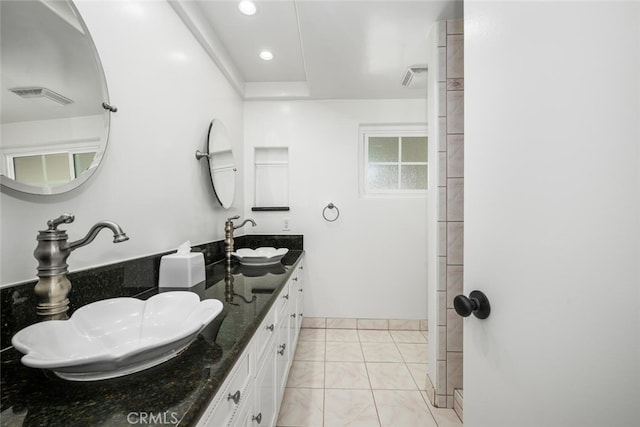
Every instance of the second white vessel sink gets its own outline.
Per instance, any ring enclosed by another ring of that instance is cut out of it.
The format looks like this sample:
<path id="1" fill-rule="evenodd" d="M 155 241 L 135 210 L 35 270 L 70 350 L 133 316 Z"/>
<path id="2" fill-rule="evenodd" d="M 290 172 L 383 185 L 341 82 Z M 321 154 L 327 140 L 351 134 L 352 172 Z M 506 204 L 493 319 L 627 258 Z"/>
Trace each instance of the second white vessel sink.
<path id="1" fill-rule="evenodd" d="M 74 312 L 70 319 L 46 321 L 32 325 L 18 332 L 12 339 L 13 346 L 25 355 L 21 360 L 24 365 L 35 368 L 49 369 L 62 378 L 75 381 L 91 381 L 117 377 L 140 371 L 162 363 L 176 356 L 190 345 L 201 331 L 223 310 L 223 304 L 219 300 L 209 299 L 201 301 L 197 294 L 187 291 L 175 291 L 158 294 L 145 301 L 129 297 L 107 299 L 84 306 Z"/>
<path id="2" fill-rule="evenodd" d="M 264 265 L 272 265 L 280 262 L 281 260 L 288 252 L 288 248 L 281 248 L 277 249 L 272 247 L 261 247 L 254 250 L 253 249 L 245 248 L 239 249 L 231 254 L 243 265 L 255 266 Z"/>

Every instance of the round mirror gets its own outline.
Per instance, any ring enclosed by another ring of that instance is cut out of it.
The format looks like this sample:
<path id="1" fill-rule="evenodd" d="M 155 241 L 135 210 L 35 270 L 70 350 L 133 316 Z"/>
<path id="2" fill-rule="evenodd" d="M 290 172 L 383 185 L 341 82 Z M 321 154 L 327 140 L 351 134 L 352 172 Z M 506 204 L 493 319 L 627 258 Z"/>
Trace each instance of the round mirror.
<path id="1" fill-rule="evenodd" d="M 86 26 L 72 2 L 63 0 L 22 1 L 2 0 L 0 4 L 1 100 L 0 115 L 0 180 L 2 185 L 22 192 L 34 194 L 57 194 L 72 190 L 87 180 L 96 170 L 106 149 L 109 126 L 109 114 L 103 105 L 108 99 L 105 77 L 95 46 Z"/>
<path id="2" fill-rule="evenodd" d="M 214 119 L 210 125 L 208 135 L 209 167 L 212 184 L 217 198 L 223 208 L 228 209 L 231 205 L 233 201 L 235 190 L 235 175 L 236 171 L 230 139 L 225 126 L 220 120 Z"/>

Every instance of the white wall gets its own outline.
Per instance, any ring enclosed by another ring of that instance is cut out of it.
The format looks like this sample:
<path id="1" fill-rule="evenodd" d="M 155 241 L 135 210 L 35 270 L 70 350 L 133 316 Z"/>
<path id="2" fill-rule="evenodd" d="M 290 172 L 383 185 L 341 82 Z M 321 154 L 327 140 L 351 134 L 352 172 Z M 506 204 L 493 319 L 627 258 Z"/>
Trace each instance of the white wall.
<path id="1" fill-rule="evenodd" d="M 385 199 L 360 197 L 358 186 L 358 127 L 362 124 L 391 123 L 426 123 L 426 100 L 346 100 L 342 101 L 297 101 L 245 102 L 245 167 L 247 184 L 245 196 L 245 216 L 254 218 L 259 226 L 252 231 L 259 233 L 281 233 L 304 234 L 304 245 L 308 255 L 305 262 L 308 278 L 305 291 L 305 316 L 319 317 L 425 319 L 427 311 L 426 266 L 426 198 L 401 198 Z M 289 146 L 290 212 L 252 212 L 253 194 L 253 149 L 262 146 Z M 323 208 L 331 201 L 340 209 L 340 218 L 334 222 L 326 222 L 322 216 Z M 289 218 L 291 231 L 282 231 L 283 218 Z"/>
<path id="2" fill-rule="evenodd" d="M 92 34 L 104 67 L 112 105 L 118 106 L 118 112 L 112 115 L 109 146 L 102 165 L 93 177 L 80 188 L 59 196 L 20 196 L 3 190 L 1 196 L 1 283 L 5 285 L 35 278 L 37 264 L 32 253 L 35 248 L 37 231 L 46 228 L 46 221 L 68 211 L 75 214 L 77 221 L 64 227 L 72 240 L 82 237 L 96 221 L 107 219 L 118 222 L 131 238 L 128 242 L 114 245 L 111 236 L 105 231 L 90 245 L 74 251 L 68 260 L 71 271 L 173 249 L 184 240 L 190 239 L 193 244 L 222 239 L 225 218 L 243 212 L 242 167 L 240 163 L 234 206 L 225 212 L 215 200 L 204 161 L 200 163 L 195 159 L 195 149 L 205 149 L 207 128 L 211 118 L 224 120 L 232 139 L 239 164 L 242 158 L 242 101 L 167 3 L 143 1 L 112 2 L 83 0 L 75 2 Z"/>
<path id="3" fill-rule="evenodd" d="M 491 315 L 484 321 L 471 317 L 464 321 L 464 423 L 466 427 L 573 427 L 598 426 L 623 427 L 638 425 L 640 394 L 640 110 L 640 2 L 491 2 L 465 2 L 465 295 L 476 288 L 485 292 L 491 303 Z"/>

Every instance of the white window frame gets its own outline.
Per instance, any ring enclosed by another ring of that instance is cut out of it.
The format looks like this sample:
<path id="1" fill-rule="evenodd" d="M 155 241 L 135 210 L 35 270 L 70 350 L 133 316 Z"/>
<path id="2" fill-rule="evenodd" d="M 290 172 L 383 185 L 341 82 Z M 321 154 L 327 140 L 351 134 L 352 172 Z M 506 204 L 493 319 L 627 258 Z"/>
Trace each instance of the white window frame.
<path id="1" fill-rule="evenodd" d="M 361 197 L 426 197 L 428 192 L 428 187 L 425 189 L 413 189 L 409 190 L 395 189 L 375 190 L 369 189 L 368 175 L 370 162 L 368 156 L 368 142 L 370 137 L 405 137 L 418 136 L 427 138 L 427 145 L 428 142 L 427 124 L 390 124 L 388 125 L 361 125 L 359 129 L 359 188 Z M 402 162 L 400 157 L 398 162 L 392 162 L 388 164 L 400 165 L 399 174 L 402 165 L 425 165 L 429 168 L 429 162 Z"/>
<path id="2" fill-rule="evenodd" d="M 6 171 L 6 176 L 15 180 L 14 157 L 20 157 L 39 156 L 55 154 L 67 154 L 71 176 L 71 180 L 78 178 L 75 171 L 73 154 L 94 153 L 98 153 L 100 148 L 95 142 L 87 142 L 83 143 L 72 143 L 58 144 L 54 146 L 39 146 L 23 148 L 2 150 L 3 164 Z M 93 162 L 96 163 L 96 158 Z"/>

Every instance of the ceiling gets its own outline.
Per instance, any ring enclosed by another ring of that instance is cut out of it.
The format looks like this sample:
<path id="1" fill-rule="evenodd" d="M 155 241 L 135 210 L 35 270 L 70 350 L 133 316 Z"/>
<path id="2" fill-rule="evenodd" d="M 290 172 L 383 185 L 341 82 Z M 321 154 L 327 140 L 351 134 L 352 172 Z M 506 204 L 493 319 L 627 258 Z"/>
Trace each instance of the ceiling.
<path id="1" fill-rule="evenodd" d="M 200 0 L 196 1 L 170 1 L 171 5 L 218 65 L 232 84 L 245 99 L 387 99 L 424 98 L 426 89 L 426 73 L 417 74 L 408 87 L 401 86 L 401 82 L 409 66 L 427 66 L 427 37 L 434 21 L 462 17 L 462 1 L 399 0 L 254 0 L 258 12 L 252 16 L 242 15 L 238 9 L 239 0 Z M 262 61 L 257 54 L 265 48 L 274 53 L 274 60 Z"/>
<path id="2" fill-rule="evenodd" d="M 462 17 L 462 2 L 450 0 L 255 0 L 257 12 L 254 16 L 241 15 L 237 7 L 240 0 L 167 0 L 240 95 L 245 99 L 383 99 L 424 98 L 426 94 L 426 73 L 417 74 L 409 87 L 402 87 L 401 82 L 409 66 L 426 66 L 428 34 L 434 21 Z M 1 44 L 0 119 L 2 123 L 102 114 L 101 100 L 104 83 L 91 40 L 87 38 L 73 10 L 63 1 L 20 1 L 1 0 Z M 22 98 L 7 91 L 10 87 L 42 86 L 71 99 L 73 103 L 64 107 L 44 98 Z M 273 51 L 274 59 L 267 62 L 259 59 L 258 54 L 263 48 Z"/>
<path id="3" fill-rule="evenodd" d="M 0 81 L 0 123 L 8 123 L 35 120 L 54 119 L 102 114 L 102 106 L 104 81 L 92 41 L 85 34 L 84 29 L 74 12 L 65 2 L 55 1 L 18 1 L 0 0 L 0 62 L 2 66 Z M 70 99 L 72 103 L 64 107 L 48 99 L 42 98 L 28 98 L 24 99 L 8 90 L 12 88 L 35 87 L 42 87 Z"/>

